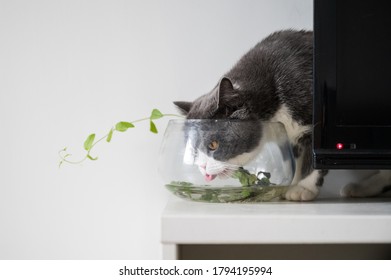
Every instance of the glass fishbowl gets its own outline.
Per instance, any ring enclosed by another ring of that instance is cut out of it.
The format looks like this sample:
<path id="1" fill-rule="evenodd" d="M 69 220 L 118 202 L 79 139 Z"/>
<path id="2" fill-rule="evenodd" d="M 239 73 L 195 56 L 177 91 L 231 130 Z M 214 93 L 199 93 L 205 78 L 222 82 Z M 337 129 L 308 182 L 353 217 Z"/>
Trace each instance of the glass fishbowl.
<path id="1" fill-rule="evenodd" d="M 166 184 L 166 188 L 178 197 L 194 201 L 213 202 L 254 202 L 277 201 L 284 198 L 285 193 L 293 178 L 295 168 L 292 150 L 284 126 L 277 122 L 249 121 L 222 119 L 215 120 L 203 119 L 172 120 L 168 123 L 161 146 L 158 165 L 160 173 Z"/>

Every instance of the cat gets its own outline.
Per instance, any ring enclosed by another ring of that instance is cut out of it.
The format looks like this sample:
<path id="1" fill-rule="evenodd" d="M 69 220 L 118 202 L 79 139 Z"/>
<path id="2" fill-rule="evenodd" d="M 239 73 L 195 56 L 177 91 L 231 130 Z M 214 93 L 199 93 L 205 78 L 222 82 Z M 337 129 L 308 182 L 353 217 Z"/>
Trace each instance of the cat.
<path id="1" fill-rule="evenodd" d="M 312 150 L 313 54 L 313 31 L 282 30 L 272 33 L 247 52 L 220 80 L 215 88 L 210 92 L 201 96 L 192 102 L 178 101 L 174 103 L 188 119 L 210 119 L 213 126 L 213 120 L 225 119 L 250 121 L 240 133 L 225 133 L 223 141 L 204 136 L 200 137 L 202 143 L 196 144 L 204 147 L 198 152 L 202 153 L 197 163 L 200 170 L 206 181 L 210 181 L 218 176 L 222 177 L 230 175 L 231 166 L 242 165 L 253 158 L 259 148 L 262 137 L 261 129 L 259 120 L 264 121 L 281 122 L 285 127 L 294 154 L 296 169 L 292 183 L 285 195 L 286 200 L 299 201 L 310 201 L 317 197 L 328 170 L 315 170 L 312 166 Z M 375 181 L 379 187 L 372 191 L 372 195 L 379 193 L 382 185 L 386 183 L 391 184 L 390 172 L 386 171 L 378 174 L 361 184 L 350 184 L 344 188 L 342 193 L 347 196 L 360 196 L 367 195 L 368 186 Z M 235 143 L 227 147 L 225 143 Z"/>

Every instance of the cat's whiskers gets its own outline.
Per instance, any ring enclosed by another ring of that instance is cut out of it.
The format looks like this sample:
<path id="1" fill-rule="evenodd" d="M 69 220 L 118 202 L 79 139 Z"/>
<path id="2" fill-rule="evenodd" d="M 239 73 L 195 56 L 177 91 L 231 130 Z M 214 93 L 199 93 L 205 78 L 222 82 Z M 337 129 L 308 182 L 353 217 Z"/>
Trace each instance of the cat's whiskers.
<path id="1" fill-rule="evenodd" d="M 219 176 L 222 177 L 222 176 L 227 178 L 231 177 L 234 172 L 239 169 L 239 167 L 238 165 L 230 164 L 225 164 L 223 171 L 219 173 Z"/>

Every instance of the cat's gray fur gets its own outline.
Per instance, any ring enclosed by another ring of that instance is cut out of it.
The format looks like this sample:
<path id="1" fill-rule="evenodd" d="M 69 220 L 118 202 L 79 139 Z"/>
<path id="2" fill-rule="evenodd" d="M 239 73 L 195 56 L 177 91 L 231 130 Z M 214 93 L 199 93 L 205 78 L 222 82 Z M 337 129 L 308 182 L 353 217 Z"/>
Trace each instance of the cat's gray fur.
<path id="1" fill-rule="evenodd" d="M 323 170 L 313 170 L 312 165 L 311 149 L 312 117 L 313 40 L 313 33 L 309 31 L 284 30 L 271 34 L 259 43 L 241 58 L 233 68 L 223 76 L 216 87 L 210 92 L 198 98 L 193 102 L 174 102 L 181 111 L 186 114 L 188 119 L 228 119 L 278 121 L 285 125 L 293 149 L 296 162 L 296 170 L 292 185 L 285 196 L 289 200 L 305 201 L 314 199 L 319 194 L 319 188 L 323 183 L 323 178 L 327 172 Z M 253 140 L 248 139 L 248 144 Z"/>

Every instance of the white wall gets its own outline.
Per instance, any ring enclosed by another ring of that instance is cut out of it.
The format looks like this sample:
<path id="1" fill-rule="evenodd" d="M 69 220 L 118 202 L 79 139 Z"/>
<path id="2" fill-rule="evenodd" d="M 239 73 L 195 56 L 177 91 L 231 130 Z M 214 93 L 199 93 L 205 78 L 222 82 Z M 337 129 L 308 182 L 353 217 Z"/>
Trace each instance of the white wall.
<path id="1" fill-rule="evenodd" d="M 82 144 L 87 135 L 93 132 L 103 136 L 118 120 L 132 120 L 149 115 L 152 108 L 158 108 L 164 112 L 175 112 L 172 100 L 191 100 L 211 89 L 219 77 L 232 66 L 241 55 L 267 34 L 281 28 L 299 28 L 312 29 L 312 0 L 230 0 L 210 0 L 120 1 L 70 0 L 58 1 L 0 0 L 0 201 L 0 259 L 156 259 L 161 257 L 160 236 L 160 214 L 170 196 L 157 173 L 155 164 L 162 133 L 155 135 L 149 133 L 147 123 L 121 135 L 114 135 L 112 143 L 100 145 L 96 150 L 99 160 L 78 166 L 65 165 L 59 170 L 57 151 L 66 146 L 76 159 L 83 155 Z M 166 121 L 159 121 L 157 126 L 163 131 Z"/>

